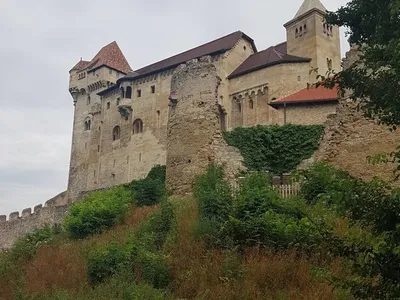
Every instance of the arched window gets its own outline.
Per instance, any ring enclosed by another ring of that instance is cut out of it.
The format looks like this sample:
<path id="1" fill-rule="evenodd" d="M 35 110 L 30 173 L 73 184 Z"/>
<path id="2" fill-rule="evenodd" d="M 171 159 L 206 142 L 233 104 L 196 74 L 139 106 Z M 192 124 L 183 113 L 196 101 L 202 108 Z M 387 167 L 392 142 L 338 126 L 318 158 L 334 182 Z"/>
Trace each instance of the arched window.
<path id="1" fill-rule="evenodd" d="M 249 109 L 253 109 L 254 105 L 254 103 L 252 99 L 250 99 L 249 102 Z"/>
<path id="2" fill-rule="evenodd" d="M 135 134 L 142 133 L 143 131 L 143 123 L 141 119 L 136 119 L 133 123 L 133 134 Z"/>
<path id="3" fill-rule="evenodd" d="M 298 27 L 297 29 L 296 27 L 295 33 L 295 37 L 298 37 L 299 31 Z"/>
<path id="4" fill-rule="evenodd" d="M 85 126 L 85 131 L 91 130 L 91 120 L 90 119 L 86 119 L 84 124 Z"/>
<path id="5" fill-rule="evenodd" d="M 90 105 L 91 101 L 91 99 L 90 95 L 88 95 L 87 100 L 87 105 Z"/>
<path id="6" fill-rule="evenodd" d="M 304 33 L 306 33 L 307 29 L 307 25 L 305 24 L 304 23 L 303 30 L 304 28 Z"/>
<path id="7" fill-rule="evenodd" d="M 124 88 L 122 86 L 120 89 L 121 95 L 122 100 L 125 96 Z"/>
<path id="8" fill-rule="evenodd" d="M 119 126 L 115 126 L 113 130 L 113 141 L 119 140 L 120 138 L 120 128 Z"/>
<path id="9" fill-rule="evenodd" d="M 300 25 L 300 35 L 302 35 L 303 29 L 302 25 L 301 27 Z"/>
<path id="10" fill-rule="evenodd" d="M 129 85 L 126 89 L 125 99 L 126 98 L 131 99 L 132 95 L 132 89 Z"/>

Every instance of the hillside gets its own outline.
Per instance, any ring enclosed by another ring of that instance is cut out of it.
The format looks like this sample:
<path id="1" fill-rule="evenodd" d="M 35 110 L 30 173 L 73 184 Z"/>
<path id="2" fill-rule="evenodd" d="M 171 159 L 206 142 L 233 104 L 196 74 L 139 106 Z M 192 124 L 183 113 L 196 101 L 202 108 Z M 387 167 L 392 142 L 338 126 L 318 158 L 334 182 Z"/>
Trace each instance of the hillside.
<path id="1" fill-rule="evenodd" d="M 322 163 L 298 174 L 303 179 L 299 197 L 282 199 L 266 174 L 254 172 L 245 176 L 238 190 L 232 191 L 228 183 L 223 180 L 223 168 L 211 165 L 205 174 L 196 178 L 193 197 L 167 197 L 164 190 L 165 168 L 156 166 L 146 179 L 92 194 L 72 207 L 63 227 L 45 228 L 20 239 L 11 250 L 0 254 L 0 299 L 59 300 L 134 299 L 368 299 L 373 294 L 377 300 L 397 294 L 396 281 L 397 272 L 394 263 L 400 256 L 391 250 L 398 246 L 393 238 L 400 209 L 399 192 L 388 190 L 386 185 L 380 182 L 365 183 Z"/>

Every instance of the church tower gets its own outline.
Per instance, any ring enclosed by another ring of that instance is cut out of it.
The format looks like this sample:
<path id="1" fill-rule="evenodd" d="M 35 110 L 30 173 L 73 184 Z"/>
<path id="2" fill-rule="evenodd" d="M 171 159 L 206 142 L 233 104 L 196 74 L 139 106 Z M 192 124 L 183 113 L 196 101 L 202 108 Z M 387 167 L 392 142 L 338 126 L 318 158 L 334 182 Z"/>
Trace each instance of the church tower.
<path id="1" fill-rule="evenodd" d="M 324 75 L 330 68 L 339 73 L 341 69 L 340 35 L 338 26 L 331 26 L 326 24 L 325 17 L 327 9 L 319 0 L 304 0 L 302 5 L 292 20 L 291 20 L 284 25 L 287 32 L 287 53 L 296 56 L 311 58 L 312 60 L 310 63 L 313 68 L 318 68 L 318 74 Z"/>

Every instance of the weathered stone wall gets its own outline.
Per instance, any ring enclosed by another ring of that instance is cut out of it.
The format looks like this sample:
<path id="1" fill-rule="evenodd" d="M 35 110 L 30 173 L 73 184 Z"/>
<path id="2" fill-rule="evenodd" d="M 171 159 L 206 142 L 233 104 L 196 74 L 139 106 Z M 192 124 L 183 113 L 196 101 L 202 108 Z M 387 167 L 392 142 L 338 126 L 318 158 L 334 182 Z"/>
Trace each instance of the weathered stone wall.
<path id="1" fill-rule="evenodd" d="M 387 164 L 379 164 L 373 165 L 369 163 L 367 157 L 372 157 L 378 154 L 389 153 L 396 150 L 396 147 L 400 145 L 400 131 L 391 132 L 388 127 L 377 124 L 376 121 L 367 119 L 362 115 L 364 114 L 355 107 L 358 105 L 349 99 L 342 99 L 338 105 L 336 114 L 330 116 L 325 124 L 325 133 L 319 149 L 314 156 L 313 160 L 321 160 L 329 163 L 335 167 L 341 169 L 348 171 L 351 175 L 368 181 L 374 177 L 378 177 L 387 180 L 393 180 L 393 171 L 397 165 L 391 163 Z"/>
<path id="2" fill-rule="evenodd" d="M 24 209 L 21 213 L 17 212 L 10 213 L 8 220 L 5 215 L 0 215 L 0 249 L 9 249 L 17 239 L 34 230 L 48 224 L 51 225 L 60 224 L 66 215 L 68 210 L 68 204 L 65 204 L 67 199 L 67 192 L 64 192 L 49 200 L 43 205 L 34 206 L 33 213 L 31 208 Z"/>
<path id="3" fill-rule="evenodd" d="M 175 70 L 171 83 L 170 110 L 168 122 L 167 151 L 167 187 L 175 194 L 184 194 L 192 192 L 192 186 L 195 176 L 204 173 L 208 165 L 213 162 L 220 163 L 225 163 L 225 170 L 228 177 L 233 178 L 236 172 L 242 168 L 242 158 L 238 151 L 228 146 L 224 140 L 221 131 L 218 89 L 221 80 L 217 74 L 217 70 L 210 57 L 205 57 L 198 60 L 194 60 L 182 65 Z"/>

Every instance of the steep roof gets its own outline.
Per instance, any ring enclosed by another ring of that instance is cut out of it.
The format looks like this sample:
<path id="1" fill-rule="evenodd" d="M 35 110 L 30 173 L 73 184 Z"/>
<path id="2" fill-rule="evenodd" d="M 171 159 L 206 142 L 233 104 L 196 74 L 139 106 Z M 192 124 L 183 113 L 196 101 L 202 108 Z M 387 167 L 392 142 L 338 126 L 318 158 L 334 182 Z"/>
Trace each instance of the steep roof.
<path id="1" fill-rule="evenodd" d="M 92 60 L 89 66 L 89 71 L 94 70 L 104 65 L 127 74 L 132 70 L 130 66 L 118 45 L 115 41 L 103 47 L 96 55 Z"/>
<path id="2" fill-rule="evenodd" d="M 284 103 L 291 104 L 298 104 L 307 103 L 314 102 L 312 103 L 319 102 L 329 102 L 333 101 L 338 100 L 338 88 L 336 87 L 332 89 L 327 88 L 323 86 L 315 87 L 313 86 L 309 88 L 308 87 L 290 95 L 277 100 L 272 101 L 269 105 L 273 106 L 277 106 L 284 105 Z"/>
<path id="3" fill-rule="evenodd" d="M 81 70 L 87 67 L 90 63 L 90 61 L 85 61 L 81 59 L 71 70 L 71 71 L 74 70 Z"/>
<path id="4" fill-rule="evenodd" d="M 314 9 L 317 9 L 325 13 L 327 10 L 325 6 L 319 1 L 321 0 L 304 0 L 303 4 L 302 5 L 294 17 L 294 19 L 295 19 L 301 16 Z"/>
<path id="5" fill-rule="evenodd" d="M 287 43 L 286 42 L 270 47 L 265 50 L 255 53 L 250 56 L 236 69 L 227 77 L 230 79 L 261 69 L 271 66 L 284 63 L 294 63 L 309 62 L 312 60 L 309 58 L 300 57 L 287 54 Z"/>
<path id="6" fill-rule="evenodd" d="M 129 74 L 118 81 L 128 80 L 133 78 L 145 76 L 154 73 L 167 69 L 175 67 L 192 59 L 193 59 L 208 55 L 213 55 L 231 50 L 240 39 L 243 38 L 250 42 L 252 46 L 254 51 L 257 52 L 257 50 L 253 40 L 247 35 L 240 31 L 235 32 L 230 34 L 197 47 L 168 58 L 147 66 L 134 71 L 140 75 L 136 75 L 132 76 Z"/>
<path id="7" fill-rule="evenodd" d="M 81 70 L 87 68 L 89 72 L 97 69 L 103 66 L 106 66 L 126 74 L 130 72 L 131 68 L 125 57 L 122 52 L 117 43 L 115 41 L 103 47 L 95 56 L 90 62 L 86 61 L 81 61 L 76 64 L 72 70 L 76 69 Z"/>

